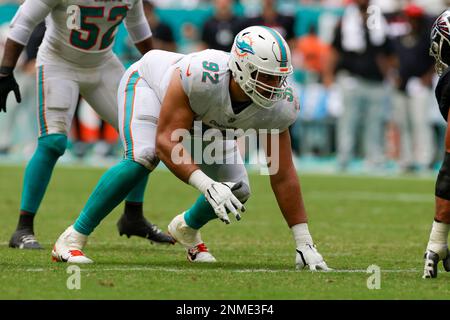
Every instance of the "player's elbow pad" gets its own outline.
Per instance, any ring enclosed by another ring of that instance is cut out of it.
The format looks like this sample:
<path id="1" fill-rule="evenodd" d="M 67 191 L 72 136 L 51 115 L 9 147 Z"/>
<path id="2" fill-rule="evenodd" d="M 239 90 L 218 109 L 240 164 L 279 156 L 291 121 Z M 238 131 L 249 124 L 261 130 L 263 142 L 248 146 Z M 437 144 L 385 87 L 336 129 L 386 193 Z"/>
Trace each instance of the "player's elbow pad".
<path id="1" fill-rule="evenodd" d="M 445 155 L 444 160 L 438 175 L 436 183 L 435 194 L 438 197 L 443 199 L 450 200 L 450 153 L 446 152 Z"/>
<path id="2" fill-rule="evenodd" d="M 132 24 L 125 22 L 125 25 L 131 39 L 133 43 L 137 43 L 142 41 L 152 36 L 152 33 L 148 24 L 147 21 L 144 21 L 138 24 Z"/>
<path id="3" fill-rule="evenodd" d="M 143 5 L 143 1 L 137 1 L 135 5 L 128 13 L 124 21 L 125 26 L 133 43 L 137 43 L 142 41 L 152 36 L 152 32 L 151 32 L 149 24 L 144 14 Z"/>
<path id="4" fill-rule="evenodd" d="M 29 1 L 20 6 L 11 23 L 9 29 L 8 38 L 22 45 L 26 45 L 34 29 L 45 17 L 51 9 L 47 4 L 42 1 L 32 1 L 30 6 Z"/>

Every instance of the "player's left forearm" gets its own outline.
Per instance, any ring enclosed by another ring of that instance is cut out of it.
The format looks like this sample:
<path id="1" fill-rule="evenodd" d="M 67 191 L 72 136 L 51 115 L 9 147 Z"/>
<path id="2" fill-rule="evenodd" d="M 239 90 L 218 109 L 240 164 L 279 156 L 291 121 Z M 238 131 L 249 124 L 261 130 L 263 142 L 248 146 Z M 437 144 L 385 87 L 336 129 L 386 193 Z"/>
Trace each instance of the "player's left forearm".
<path id="1" fill-rule="evenodd" d="M 146 54 L 149 51 L 153 49 L 153 47 L 152 38 L 150 37 L 142 41 L 135 43 L 136 48 L 137 48 L 142 55 Z"/>
<path id="2" fill-rule="evenodd" d="M 276 198 L 281 211 L 289 227 L 302 223 L 307 223 L 307 216 L 302 197 L 300 184 L 294 168 L 284 170 L 285 172 L 276 174 L 271 176 L 271 186 Z"/>
<path id="3" fill-rule="evenodd" d="M 17 61 L 24 47 L 24 46 L 8 38 L 5 45 L 4 54 L 0 66 L 4 68 L 10 68 L 12 73 L 12 71 L 15 67 L 17 63 Z"/>

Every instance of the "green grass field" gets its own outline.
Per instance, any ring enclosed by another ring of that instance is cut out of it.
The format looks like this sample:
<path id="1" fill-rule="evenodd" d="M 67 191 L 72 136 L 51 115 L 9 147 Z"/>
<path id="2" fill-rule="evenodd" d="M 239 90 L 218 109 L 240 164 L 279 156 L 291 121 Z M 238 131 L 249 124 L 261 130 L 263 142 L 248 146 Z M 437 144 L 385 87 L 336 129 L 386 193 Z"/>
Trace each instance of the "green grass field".
<path id="1" fill-rule="evenodd" d="M 271 192 L 267 177 L 252 174 L 251 179 L 253 193 L 243 220 L 226 225 L 218 221 L 211 222 L 202 231 L 203 239 L 220 263 L 210 265 L 197 265 L 188 262 L 180 245 L 167 247 L 155 246 L 140 238 L 119 237 L 115 224 L 122 211 L 122 205 L 108 216 L 90 238 L 85 253 L 97 263 L 81 267 L 81 290 L 69 290 L 66 286 L 68 265 L 50 262 L 51 247 L 61 232 L 74 221 L 104 169 L 94 169 L 57 167 L 36 221 L 36 233 L 45 250 L 35 251 L 12 250 L 6 246 L 17 221 L 23 168 L 2 166 L 0 170 L 0 299 L 450 299 L 449 275 L 441 270 L 438 279 L 422 280 L 422 257 L 428 238 L 434 211 L 434 178 L 380 178 L 319 175 L 301 175 L 302 188 L 310 220 L 310 230 L 320 251 L 334 272 L 325 273 L 299 272 L 294 269 L 295 245 Z M 146 216 L 164 229 L 173 216 L 188 208 L 197 196 L 194 189 L 178 181 L 170 172 L 160 170 L 152 174 L 146 196 Z M 381 290 L 368 290 L 366 283 L 369 275 L 364 271 L 374 263 L 381 268 Z"/>

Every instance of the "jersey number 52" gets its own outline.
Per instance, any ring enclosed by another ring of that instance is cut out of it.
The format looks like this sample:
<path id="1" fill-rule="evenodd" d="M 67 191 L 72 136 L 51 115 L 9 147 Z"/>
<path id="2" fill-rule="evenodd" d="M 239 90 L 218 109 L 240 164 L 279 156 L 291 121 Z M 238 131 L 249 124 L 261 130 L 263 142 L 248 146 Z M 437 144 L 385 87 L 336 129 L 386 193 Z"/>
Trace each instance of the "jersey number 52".
<path id="1" fill-rule="evenodd" d="M 97 45 L 100 40 L 98 50 L 103 50 L 109 47 L 113 41 L 117 27 L 126 16 L 128 8 L 125 6 L 118 6 L 110 9 L 105 17 L 105 7 L 90 7 L 73 5 L 68 7 L 67 12 L 68 16 L 67 21 L 67 27 L 71 29 L 70 38 L 70 42 L 73 46 L 87 51 Z M 100 39 L 101 29 L 97 23 L 96 25 L 96 20 L 105 19 L 106 16 L 107 21 L 114 23 L 103 33 Z"/>

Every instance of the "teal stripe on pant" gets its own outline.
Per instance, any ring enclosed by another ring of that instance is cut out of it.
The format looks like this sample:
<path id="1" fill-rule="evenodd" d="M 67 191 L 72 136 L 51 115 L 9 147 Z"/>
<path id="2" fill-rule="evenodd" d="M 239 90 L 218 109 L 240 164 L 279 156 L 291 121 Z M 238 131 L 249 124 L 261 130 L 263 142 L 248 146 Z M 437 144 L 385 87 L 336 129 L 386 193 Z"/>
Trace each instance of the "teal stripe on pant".
<path id="1" fill-rule="evenodd" d="M 140 78 L 139 73 L 135 70 L 130 76 L 127 83 L 126 89 L 124 111 L 123 132 L 125 140 L 125 158 L 129 160 L 134 160 L 134 146 L 132 137 L 131 124 L 133 115 L 134 103 L 136 91 L 136 86 Z M 144 198 L 145 191 L 148 179 L 148 176 L 146 176 L 135 186 L 127 196 L 125 200 L 131 202 L 142 203 Z"/>
<path id="2" fill-rule="evenodd" d="M 137 83 L 141 79 L 138 72 L 134 71 L 130 76 L 127 83 L 126 88 L 124 112 L 123 131 L 124 136 L 125 140 L 125 156 L 127 159 L 134 160 L 133 142 L 131 128 L 131 124 L 133 115 L 135 95 L 135 91 Z"/>
<path id="3" fill-rule="evenodd" d="M 48 129 L 46 121 L 45 112 L 45 101 L 44 80 L 44 70 L 43 66 L 39 66 L 37 72 L 37 85 L 38 107 L 38 119 L 40 131 L 40 136 L 44 135 L 48 133 Z"/>

